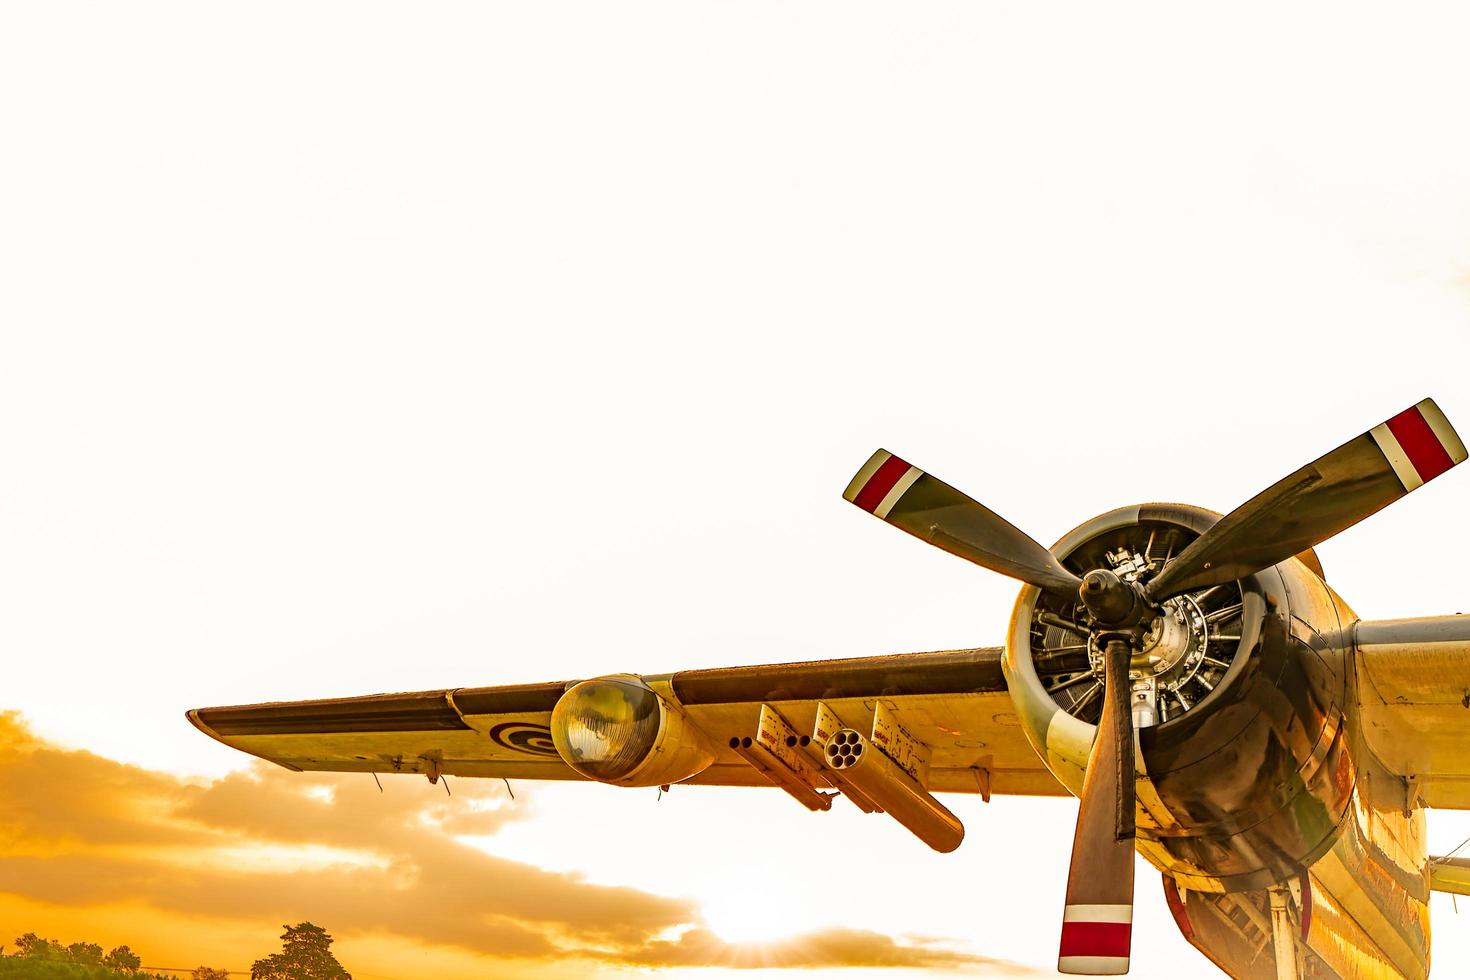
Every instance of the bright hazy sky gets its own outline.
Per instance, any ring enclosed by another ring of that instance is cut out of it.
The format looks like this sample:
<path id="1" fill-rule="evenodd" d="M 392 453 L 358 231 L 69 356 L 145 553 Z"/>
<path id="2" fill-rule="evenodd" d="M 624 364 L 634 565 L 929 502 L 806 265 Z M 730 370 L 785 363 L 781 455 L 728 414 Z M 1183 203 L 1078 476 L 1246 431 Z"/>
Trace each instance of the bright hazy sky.
<path id="1" fill-rule="evenodd" d="M 885 943 L 932 950 L 930 976 L 975 955 L 1051 970 L 1075 802 L 951 798 L 969 833 L 957 854 L 933 855 L 893 823 L 844 806 L 813 816 L 776 792 L 518 785 L 518 801 L 460 779 L 453 802 L 419 780 L 377 789 L 260 770 L 185 724 L 192 706 L 999 644 L 1016 585 L 881 528 L 838 497 L 854 470 L 881 444 L 962 487 L 1046 542 L 1093 514 L 1137 500 L 1181 500 L 1223 509 L 1427 394 L 1470 427 L 1470 162 L 1464 20 L 1446 12 L 1369 17 L 1328 6 L 1215 8 L 689 3 L 8 5 L 0 18 L 0 625 L 7 720 L 0 780 L 48 756 L 55 810 L 0 809 L 27 846 L 6 860 L 48 855 L 0 905 L 0 941 L 30 927 L 241 968 L 270 949 L 285 916 L 320 920 L 360 976 L 471 975 L 625 975 L 664 928 L 695 926 L 711 943 L 756 941 L 836 975 Z M 1465 610 L 1470 474 L 1457 471 L 1319 549 L 1331 582 L 1367 618 Z M 507 890 L 617 921 L 631 907 L 651 910 L 591 961 L 479 947 L 424 920 L 404 927 L 324 898 L 350 870 L 394 864 L 465 879 L 419 904 L 450 919 L 483 901 L 527 934 L 585 939 L 599 933 L 572 913 L 500 909 Z M 1140 864 L 1134 977 L 1214 976 L 1166 917 L 1156 872 Z M 257 873 L 250 884 L 200 878 L 208 903 L 139 872 L 128 895 L 59 888 L 63 865 L 85 881 L 122 859 Z M 146 833 L 67 811 L 77 784 L 150 812 Z M 1435 958 L 1443 974 L 1470 968 L 1470 931 L 1437 896 Z M 1470 836 L 1470 815 L 1430 814 L 1436 850 Z M 329 812 L 295 837 L 289 817 L 250 798 Z M 271 812 L 257 821 L 198 809 L 198 796 Z M 445 859 L 465 832 L 485 854 Z"/>

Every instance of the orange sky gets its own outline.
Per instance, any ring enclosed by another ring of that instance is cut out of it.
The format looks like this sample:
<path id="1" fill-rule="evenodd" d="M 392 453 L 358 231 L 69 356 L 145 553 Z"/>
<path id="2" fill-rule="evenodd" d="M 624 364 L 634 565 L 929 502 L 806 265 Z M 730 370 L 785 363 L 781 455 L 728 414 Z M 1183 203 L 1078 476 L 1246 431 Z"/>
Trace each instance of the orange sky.
<path id="1" fill-rule="evenodd" d="M 968 830 L 959 852 L 935 854 L 890 819 L 849 805 L 812 815 L 780 792 L 542 784 L 453 781 L 454 798 L 419 778 L 313 777 L 260 766 L 187 726 L 189 707 L 531 682 L 1001 644 L 1016 583 L 915 544 L 843 504 L 840 490 L 878 444 L 925 464 L 1044 542 L 1119 504 L 1174 499 L 1225 511 L 1365 426 L 1431 394 L 1466 432 L 1470 351 L 1470 129 L 1462 126 L 1467 16 L 1297 7 L 1222 19 L 1210 8 L 851 3 L 440 4 L 429 10 L 359 0 L 350 4 L 9 4 L 0 16 L 4 182 L 0 182 L 0 645 L 8 656 L 2 707 L 26 712 L 0 728 L 0 943 L 26 931 L 137 948 L 151 965 L 249 967 L 292 921 L 320 922 L 357 978 L 717 976 L 713 963 L 777 963 L 768 977 L 985 975 L 987 953 L 1052 971 L 1076 809 L 1072 799 L 945 797 Z M 1443 480 L 1319 549 L 1331 583 L 1368 619 L 1464 609 L 1465 476 Z M 1156 871 L 1139 862 L 1133 979 L 1216 976 L 1171 921 Z M 1438 971 L 1465 973 L 1470 941 L 1448 896 L 1434 896 Z M 1427 833 L 1440 854 L 1470 835 L 1470 813 L 1434 812 Z M 1083 409 L 1137 421 L 1088 435 Z"/>
<path id="2" fill-rule="evenodd" d="M 280 923 L 312 920 L 335 934 L 340 958 L 357 977 L 570 977 L 648 967 L 899 967 L 1013 973 L 1016 968 L 958 951 L 940 941 L 903 939 L 857 929 L 824 929 L 766 945 L 728 944 L 702 925 L 699 907 L 690 900 L 599 884 L 485 853 L 463 839 L 489 836 L 536 811 L 527 791 L 510 807 L 502 785 L 456 780 L 452 797 L 420 780 L 383 779 L 383 793 L 362 776 L 296 775 L 263 763 L 213 781 L 197 782 L 46 743 L 32 735 L 18 714 L 0 714 L 0 882 L 0 929 L 6 941 L 29 930 L 63 940 L 132 945 L 151 966 L 191 966 L 201 963 L 240 969 L 274 949 Z"/>

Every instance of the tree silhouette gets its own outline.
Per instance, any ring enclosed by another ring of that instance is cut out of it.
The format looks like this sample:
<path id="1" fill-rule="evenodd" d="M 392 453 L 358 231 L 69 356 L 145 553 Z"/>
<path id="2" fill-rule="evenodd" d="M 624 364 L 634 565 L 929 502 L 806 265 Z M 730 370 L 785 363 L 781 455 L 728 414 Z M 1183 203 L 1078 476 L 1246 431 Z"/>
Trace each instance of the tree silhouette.
<path id="1" fill-rule="evenodd" d="M 28 932 L 14 940 L 16 953 L 6 956 L 0 947 L 0 980 L 168 980 L 161 975 L 141 972 L 141 960 L 127 945 L 116 947 L 104 956 L 103 947 L 95 943 L 77 942 L 64 946 L 59 942 Z M 210 980 L 225 980 L 226 975 L 221 971 L 217 977 L 211 976 Z"/>
<path id="2" fill-rule="evenodd" d="M 100 945 L 93 943 L 77 942 L 71 944 L 65 949 L 70 962 L 84 966 L 101 966 L 103 962 L 103 949 Z"/>
<path id="3" fill-rule="evenodd" d="M 252 980 L 351 980 L 351 976 L 340 964 L 330 950 L 333 939 L 324 929 L 309 922 L 302 922 L 295 926 L 283 926 L 287 930 L 281 937 L 283 944 L 282 952 L 254 961 L 251 970 Z"/>
<path id="4" fill-rule="evenodd" d="M 191 980 L 228 980 L 228 972 L 223 969 L 216 969 L 201 965 L 191 972 Z"/>
<path id="5" fill-rule="evenodd" d="M 141 958 L 126 945 L 113 948 L 102 960 L 104 966 L 116 971 L 124 973 L 135 973 L 140 970 L 142 963 Z"/>
<path id="6" fill-rule="evenodd" d="M 17 956 L 36 959 L 63 960 L 67 959 L 67 950 L 56 941 L 42 938 L 31 931 L 21 936 L 16 938 Z"/>

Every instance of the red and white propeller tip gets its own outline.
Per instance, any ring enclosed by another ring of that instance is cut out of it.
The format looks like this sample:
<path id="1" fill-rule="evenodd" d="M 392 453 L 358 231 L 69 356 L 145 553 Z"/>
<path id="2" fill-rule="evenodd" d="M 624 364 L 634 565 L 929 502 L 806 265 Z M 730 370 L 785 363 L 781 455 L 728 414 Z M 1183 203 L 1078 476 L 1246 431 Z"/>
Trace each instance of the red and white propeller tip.
<path id="1" fill-rule="evenodd" d="M 1428 398 L 1374 428 L 1369 432 L 1407 492 L 1414 490 L 1467 459 L 1466 447 L 1443 413 L 1432 399 Z"/>
<path id="2" fill-rule="evenodd" d="M 894 506 L 922 475 L 923 471 L 883 449 L 878 449 L 858 471 L 844 492 L 844 499 L 885 521 Z"/>
<path id="3" fill-rule="evenodd" d="M 1133 905 L 1129 904 L 1103 905 L 1077 905 L 1065 906 L 1057 971 L 1065 974 L 1082 975 L 1122 975 L 1129 972 Z"/>

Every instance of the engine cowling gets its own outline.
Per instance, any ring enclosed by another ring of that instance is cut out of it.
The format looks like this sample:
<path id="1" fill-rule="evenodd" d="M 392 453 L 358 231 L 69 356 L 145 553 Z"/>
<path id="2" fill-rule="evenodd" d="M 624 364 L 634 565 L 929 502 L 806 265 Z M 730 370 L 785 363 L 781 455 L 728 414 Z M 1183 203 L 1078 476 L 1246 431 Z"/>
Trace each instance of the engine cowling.
<path id="1" fill-rule="evenodd" d="M 1086 632 L 1066 628 L 1083 614 L 1075 601 L 1024 588 L 1013 612 L 1005 662 L 1011 694 L 1016 699 L 1027 735 L 1065 785 L 1079 793 L 1101 706 L 1101 649 Z M 1151 680 L 1152 693 L 1146 705 L 1134 704 L 1138 727 L 1181 728 L 1186 718 L 1225 698 L 1259 637 L 1262 612 L 1261 594 L 1253 581 L 1222 585 L 1167 601 L 1162 615 L 1144 638 L 1132 678 Z M 1186 505 L 1153 504 L 1119 509 L 1096 517 L 1068 533 L 1053 550 L 1078 569 L 1108 568 L 1127 578 L 1178 553 L 1218 519 L 1219 514 Z"/>
<path id="2" fill-rule="evenodd" d="M 1129 670 L 1140 778 L 1139 851 L 1183 887 L 1205 891 L 1245 891 L 1290 881 L 1330 846 L 1342 824 L 1354 782 L 1354 761 L 1344 736 L 1345 676 L 1337 599 L 1315 573 L 1315 556 L 1308 553 L 1238 580 L 1171 599 L 1136 651 Z M 1013 613 L 1003 665 L 1023 730 L 1053 774 L 1074 793 L 1080 793 L 1096 726 L 1096 643 L 1070 628 L 1081 612 L 1030 586 L 1022 590 Z M 1186 505 L 1148 504 L 1117 510 L 1090 520 L 1064 537 L 1052 550 L 1076 571 L 1104 566 L 1124 577 L 1176 553 L 1215 522 L 1217 514 Z"/>
<path id="3" fill-rule="evenodd" d="M 589 779 L 614 785 L 640 787 L 664 785 L 689 779 L 706 769 L 715 759 L 714 749 L 678 706 L 657 693 L 640 678 L 630 675 L 616 675 L 579 682 L 567 690 L 553 707 L 550 729 L 557 752 L 570 768 Z"/>

